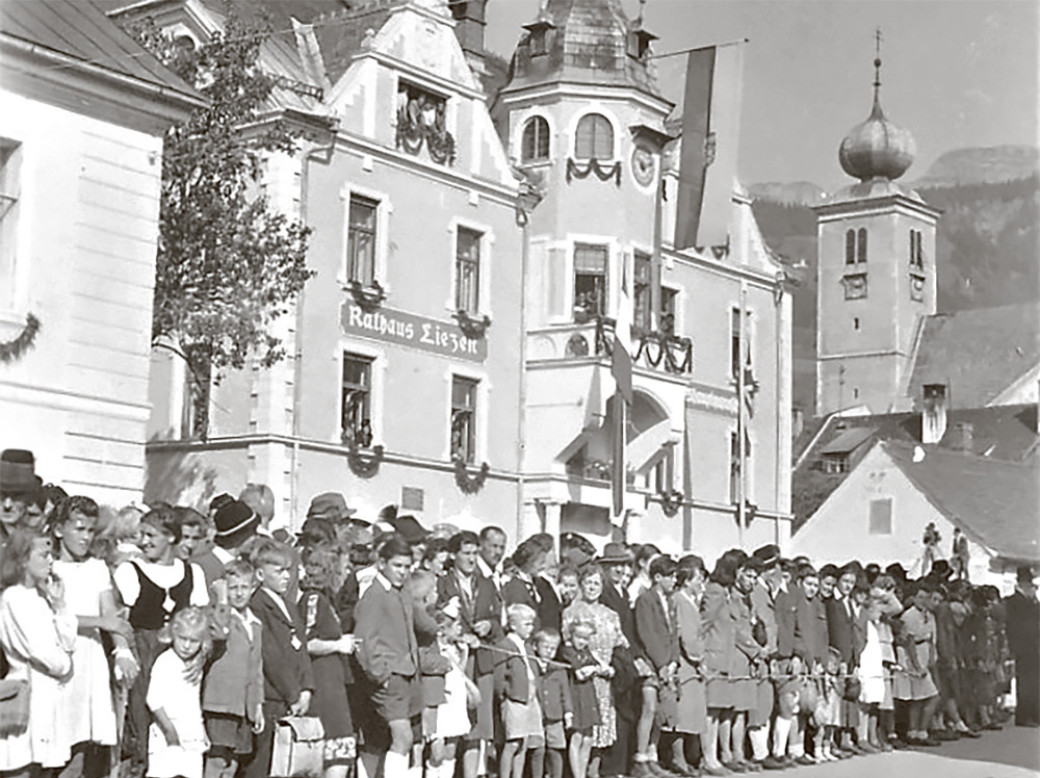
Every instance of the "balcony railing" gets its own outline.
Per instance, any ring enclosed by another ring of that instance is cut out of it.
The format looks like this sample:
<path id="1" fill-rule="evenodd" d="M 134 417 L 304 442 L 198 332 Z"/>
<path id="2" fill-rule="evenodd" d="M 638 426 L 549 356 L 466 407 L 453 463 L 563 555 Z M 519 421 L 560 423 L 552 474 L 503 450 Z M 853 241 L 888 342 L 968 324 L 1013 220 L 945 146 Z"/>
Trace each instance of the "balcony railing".
<path id="1" fill-rule="evenodd" d="M 676 375 L 691 374 L 693 369 L 693 344 L 690 338 L 657 331 L 646 331 L 640 332 L 633 328 L 632 335 L 632 360 L 634 365 L 643 365 L 652 369 L 660 369 Z M 616 320 L 605 316 L 601 316 L 596 319 L 595 342 L 596 356 L 608 356 L 612 353 L 614 344 Z"/>

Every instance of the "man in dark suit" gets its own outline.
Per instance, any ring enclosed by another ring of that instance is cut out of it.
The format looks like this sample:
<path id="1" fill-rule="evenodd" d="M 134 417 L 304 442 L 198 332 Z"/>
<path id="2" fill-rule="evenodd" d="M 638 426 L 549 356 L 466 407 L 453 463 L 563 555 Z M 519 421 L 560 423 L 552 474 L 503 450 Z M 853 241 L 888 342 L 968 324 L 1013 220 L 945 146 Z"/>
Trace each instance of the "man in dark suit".
<path id="1" fill-rule="evenodd" d="M 474 650 L 470 653 L 466 671 L 481 692 L 481 700 L 476 712 L 476 721 L 470 733 L 463 738 L 463 778 L 475 778 L 478 772 L 481 743 L 494 740 L 494 717 L 493 702 L 495 657 L 490 649 L 479 647 L 497 644 L 504 635 L 501 619 L 502 602 L 492 581 L 480 574 L 477 568 L 480 540 L 474 532 L 462 531 L 449 540 L 449 550 L 454 558 L 452 569 L 438 579 L 438 604 L 442 607 L 457 597 L 463 633 Z"/>
<path id="2" fill-rule="evenodd" d="M 1015 725 L 1034 727 L 1040 725 L 1040 653 L 1037 648 L 1040 643 L 1040 606 L 1031 568 L 1024 566 L 1017 569 L 1016 591 L 1005 600 L 1007 637 L 1010 652 L 1015 661 L 1016 688 L 1017 702 L 1015 713 Z"/>
<path id="3" fill-rule="evenodd" d="M 360 598 L 355 613 L 355 636 L 360 642 L 357 651 L 358 662 L 374 689 L 371 700 L 374 713 L 389 727 L 391 742 L 384 758 L 383 775 L 387 778 L 407 778 L 413 738 L 411 719 L 421 711 L 421 701 L 415 693 L 419 665 L 418 646 L 414 629 L 414 604 L 402 587 L 411 569 L 412 555 L 409 543 L 395 533 L 382 546 L 379 553 L 378 571 L 372 583 Z"/>
<path id="4" fill-rule="evenodd" d="M 674 697 L 674 685 L 679 653 L 676 612 L 670 598 L 675 586 L 676 564 L 668 557 L 660 556 L 652 561 L 648 570 L 653 585 L 637 597 L 634 610 L 636 638 L 642 653 L 650 662 L 654 670 L 653 683 L 644 683 L 644 689 L 651 688 L 654 695 L 655 712 L 661 711 L 660 719 L 667 723 L 669 706 L 662 705 L 670 691 Z M 642 715 L 638 726 L 632 778 L 648 778 L 665 774 L 658 764 L 657 746 L 660 735 L 660 723 L 650 716 L 646 727 Z M 677 765 L 673 760 L 672 767 L 685 774 L 690 771 L 683 758 Z M 674 720 L 675 711 L 672 705 L 671 715 Z"/>
<path id="5" fill-rule="evenodd" d="M 860 568 L 854 563 L 849 563 L 839 569 L 833 596 L 824 600 L 827 620 L 829 646 L 836 649 L 840 654 L 841 670 L 842 675 L 854 672 L 862 645 L 861 627 L 859 623 L 859 609 L 853 601 L 853 592 L 860 576 Z M 833 747 L 856 754 L 861 754 L 874 751 L 867 743 L 863 749 L 851 739 L 859 722 L 858 702 L 842 699 L 840 729 L 836 734 Z M 847 743 L 843 742 L 846 734 L 850 737 Z"/>

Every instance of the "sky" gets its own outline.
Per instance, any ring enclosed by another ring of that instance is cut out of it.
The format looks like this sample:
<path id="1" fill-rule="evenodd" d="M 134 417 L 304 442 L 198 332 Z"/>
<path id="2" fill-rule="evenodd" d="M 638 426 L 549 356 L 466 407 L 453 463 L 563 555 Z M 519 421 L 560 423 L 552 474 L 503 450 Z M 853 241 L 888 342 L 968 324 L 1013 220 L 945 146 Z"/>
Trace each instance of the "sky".
<path id="1" fill-rule="evenodd" d="M 912 132 L 917 144 L 917 159 L 904 178 L 911 180 L 923 176 L 931 163 L 945 151 L 967 146 L 1038 145 L 1040 0 L 646 0 L 644 26 L 661 37 L 654 44 L 655 54 L 747 38 L 738 175 L 745 183 L 811 181 L 831 191 L 851 182 L 838 165 L 837 148 L 847 132 L 870 115 L 876 28 L 882 29 L 881 103 L 889 119 Z M 540 0 L 489 0 L 486 45 L 491 50 L 509 58 L 522 32 L 520 26 L 535 18 Z M 676 94 L 681 90 L 682 57 L 659 60 L 663 91 Z M 639 0 L 622 0 L 630 18 L 638 14 Z"/>

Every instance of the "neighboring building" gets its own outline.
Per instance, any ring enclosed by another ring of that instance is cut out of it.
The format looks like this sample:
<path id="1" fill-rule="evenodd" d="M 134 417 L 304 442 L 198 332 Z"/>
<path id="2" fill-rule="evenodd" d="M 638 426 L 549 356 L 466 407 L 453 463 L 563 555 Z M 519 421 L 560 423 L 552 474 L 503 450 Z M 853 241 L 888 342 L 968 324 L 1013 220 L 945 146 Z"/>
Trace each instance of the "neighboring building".
<path id="1" fill-rule="evenodd" d="M 283 325 L 288 358 L 271 369 L 235 372 L 213 390 L 210 431 L 205 441 L 187 439 L 179 422 L 181 393 L 174 369 L 156 377 L 156 439 L 149 445 L 149 497 L 204 502 L 221 490 L 235 491 L 248 481 L 269 483 L 280 506 L 278 522 L 298 525 L 315 493 L 341 489 L 361 515 L 371 519 L 382 506 L 393 502 L 428 525 L 442 520 L 473 528 L 492 520 L 514 530 L 519 487 L 520 295 L 522 284 L 522 232 L 516 223 L 519 183 L 507 161 L 485 105 L 485 96 L 455 35 L 455 23 L 444 2 L 375 3 L 293 22 L 296 36 L 273 35 L 260 61 L 265 69 L 283 68 L 288 95 L 273 95 L 271 117 L 283 116 L 294 93 L 310 96 L 311 105 L 291 105 L 296 111 L 334 118 L 336 129 L 292 158 L 273 158 L 266 177 L 268 195 L 312 227 L 308 264 L 316 273 Z M 187 0 L 175 16 L 158 17 L 167 30 L 196 17 L 203 33 L 222 22 L 219 12 L 203 2 Z M 292 4 L 274 4 L 278 10 L 294 12 Z"/>
<path id="2" fill-rule="evenodd" d="M 964 451 L 875 439 L 866 446 L 859 462 L 844 479 L 832 482 L 833 489 L 792 539 L 791 554 L 804 554 L 815 560 L 843 561 L 854 558 L 886 565 L 897 561 L 913 576 L 922 574 L 924 566 L 924 532 L 933 523 L 941 537 L 937 558 L 951 558 L 954 528 L 959 528 L 968 540 L 970 559 L 967 572 L 972 583 L 997 585 L 1004 594 L 1011 593 L 1018 565 L 1040 565 L 1040 543 L 1037 526 L 1037 510 L 1040 505 L 1040 468 L 1036 455 L 1023 462 L 1000 460 Z M 796 491 L 809 479 L 795 474 Z M 1035 416 L 1036 406 L 1026 406 Z"/>
<path id="3" fill-rule="evenodd" d="M 615 537 L 654 542 L 671 551 L 695 549 L 709 559 L 737 544 L 786 543 L 789 532 L 790 392 L 790 298 L 782 289 L 782 268 L 765 250 L 746 195 L 733 193 L 729 250 L 673 251 L 671 244 L 676 207 L 678 143 L 665 132 L 674 106 L 661 95 L 649 54 L 650 33 L 625 15 L 619 0 L 549 0 L 528 25 L 513 55 L 510 81 L 499 93 L 493 109 L 513 161 L 545 194 L 528 225 L 523 531 L 580 531 L 600 544 Z M 628 420 L 626 460 L 630 478 L 624 520 L 612 518 L 610 481 L 614 383 L 609 372 L 611 346 L 622 278 L 632 279 L 635 397 Z M 656 198 L 661 173 L 665 195 L 660 231 L 664 238 L 659 310 L 652 310 Z M 753 388 L 743 468 L 739 456 L 737 375 L 743 369 Z M 745 476 L 747 527 L 737 526 L 739 481 Z"/>
<path id="4" fill-rule="evenodd" d="M 151 322 L 164 130 L 204 103 L 200 95 L 169 72 L 90 3 L 65 0 L 0 3 L 0 420 L 1 446 L 33 449 L 41 476 L 62 484 L 71 493 L 84 493 L 118 506 L 139 498 L 144 480 Z"/>

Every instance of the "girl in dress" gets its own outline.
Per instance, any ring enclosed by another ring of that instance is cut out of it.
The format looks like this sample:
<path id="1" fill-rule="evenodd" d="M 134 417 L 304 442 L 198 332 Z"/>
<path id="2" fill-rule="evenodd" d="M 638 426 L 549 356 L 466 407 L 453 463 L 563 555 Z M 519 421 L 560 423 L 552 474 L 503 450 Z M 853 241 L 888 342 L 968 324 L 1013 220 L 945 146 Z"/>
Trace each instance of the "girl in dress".
<path id="1" fill-rule="evenodd" d="M 209 622 L 204 611 L 196 606 L 177 611 L 163 635 L 173 644 L 158 656 L 154 662 L 146 699 L 152 718 L 149 735 L 147 778 L 203 778 L 203 757 L 209 746 L 202 715 L 199 677 L 189 672 L 197 661 L 208 654 Z"/>
<path id="2" fill-rule="evenodd" d="M 53 533 L 57 540 L 57 558 L 53 564 L 53 572 L 64 583 L 68 608 L 77 617 L 79 629 L 75 644 L 74 672 L 70 682 L 62 686 L 59 704 L 65 737 L 72 748 L 73 757 L 64 774 L 89 777 L 106 773 L 110 761 L 106 751 L 117 744 L 117 729 L 109 666 L 100 632 L 107 631 L 115 646 L 115 664 L 118 677 L 130 684 L 138 672 L 130 647 L 129 641 L 133 635 L 131 626 L 118 612 L 109 569 L 102 560 L 94 557 L 91 552 L 99 522 L 99 507 L 91 498 L 75 495 L 60 504 L 53 525 Z"/>
<path id="3" fill-rule="evenodd" d="M 444 677 L 445 699 L 436 709 L 435 738 L 431 741 L 426 775 L 430 778 L 450 778 L 454 775 L 457 749 L 461 737 L 469 733 L 471 725 L 468 708 L 477 706 L 480 694 L 476 686 L 465 674 L 469 648 L 464 640 L 457 606 L 452 602 L 437 613 L 438 635 L 437 646 L 440 653 L 450 664 L 450 669 Z"/>
<path id="4" fill-rule="evenodd" d="M 566 644 L 562 650 L 562 657 L 570 666 L 572 702 L 574 709 L 572 718 L 569 748 L 569 762 L 573 776 L 585 776 L 591 756 L 593 728 L 601 723 L 594 679 L 605 675 L 605 668 L 590 651 L 590 642 L 595 633 L 595 625 L 586 621 L 570 622 Z"/>
<path id="5" fill-rule="evenodd" d="M 70 758 L 70 750 L 62 729 L 63 723 L 59 703 L 61 687 L 71 675 L 77 625 L 76 618 L 65 608 L 63 583 L 52 574 L 51 541 L 34 530 L 12 529 L 9 534 L 0 559 L 0 643 L 9 666 L 5 682 L 24 682 L 23 694 L 28 694 L 28 713 L 24 727 L 13 728 L 0 737 L 0 770 L 6 778 L 35 778 L 43 770 L 62 767 Z"/>
<path id="6" fill-rule="evenodd" d="M 319 716 L 324 730 L 324 778 L 346 778 L 356 755 L 354 730 L 347 695 L 346 677 L 348 657 L 354 650 L 353 635 L 345 635 L 332 604 L 331 593 L 339 561 L 336 553 L 326 545 L 306 547 L 303 557 L 305 574 L 301 584 L 301 595 L 298 606 L 306 626 L 308 651 L 315 680 L 315 691 L 309 714 Z"/>

